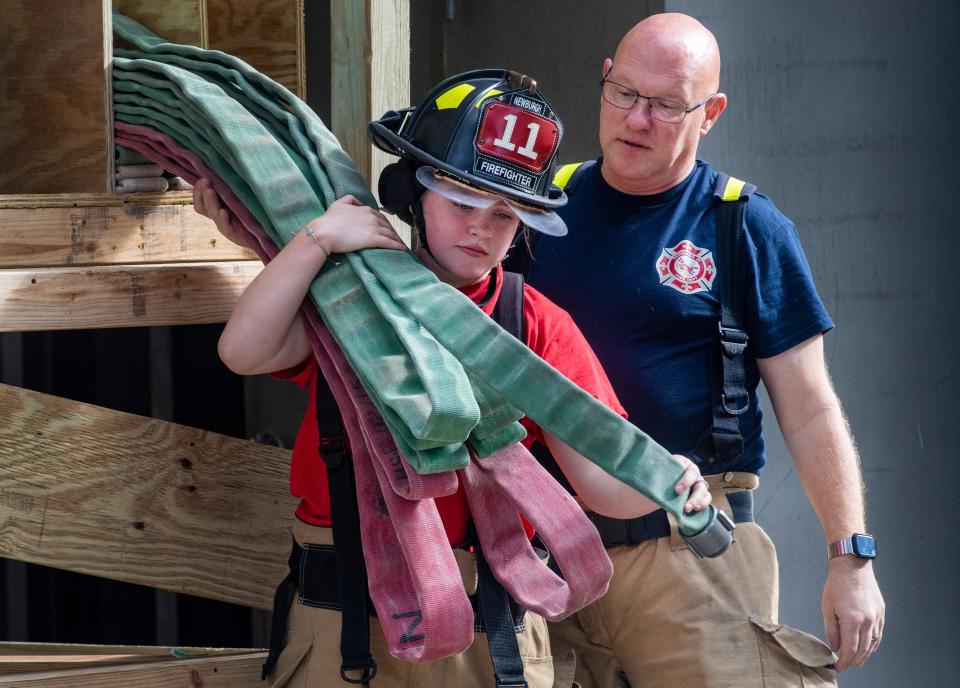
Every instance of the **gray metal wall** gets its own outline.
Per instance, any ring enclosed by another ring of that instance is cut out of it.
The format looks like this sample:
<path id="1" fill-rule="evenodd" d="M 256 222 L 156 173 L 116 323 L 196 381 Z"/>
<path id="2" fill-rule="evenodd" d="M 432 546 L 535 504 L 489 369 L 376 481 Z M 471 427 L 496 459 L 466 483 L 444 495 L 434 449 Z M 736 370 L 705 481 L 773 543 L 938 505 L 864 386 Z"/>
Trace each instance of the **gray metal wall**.
<path id="1" fill-rule="evenodd" d="M 842 675 L 841 686 L 882 688 L 957 685 L 959 643 L 954 626 L 960 612 L 957 548 L 950 536 L 960 512 L 953 490 L 960 480 L 956 454 L 960 441 L 960 365 L 956 357 L 960 292 L 952 242 L 955 235 L 954 198 L 960 179 L 954 159 L 958 152 L 957 46 L 960 42 L 960 6 L 953 2 L 904 3 L 892 0 L 845 2 L 764 2 L 760 0 L 714 3 L 679 0 L 666 3 L 666 9 L 695 15 L 716 33 L 723 55 L 722 86 L 731 104 L 703 145 L 702 155 L 734 174 L 755 181 L 796 223 L 822 295 L 838 327 L 825 338 L 831 371 L 858 441 L 868 493 L 869 528 L 877 535 L 881 556 L 875 567 L 889 608 L 882 649 L 866 667 Z M 789 457 L 778 436 L 771 446 L 771 464 L 765 475 L 759 516 L 780 549 L 782 620 L 822 635 L 819 596 L 824 574 L 821 534 L 796 478 Z"/>
<path id="2" fill-rule="evenodd" d="M 566 162 L 594 156 L 599 65 L 625 30 L 659 5 L 696 16 L 717 34 L 724 60 L 722 84 L 731 106 L 702 145 L 702 156 L 729 172 L 757 183 L 796 223 L 822 295 L 839 327 L 825 338 L 830 367 L 859 444 L 868 491 L 869 529 L 877 535 L 881 556 L 875 568 L 888 604 L 888 622 L 882 648 L 866 667 L 841 675 L 843 687 L 890 688 L 957 685 L 959 644 L 953 624 L 960 615 L 957 547 L 951 536 L 960 512 L 954 492 L 960 480 L 955 448 L 960 445 L 960 364 L 955 357 L 958 309 L 957 264 L 951 238 L 955 223 L 951 210 L 960 180 L 953 162 L 957 146 L 959 10 L 956 2 L 907 3 L 890 0 L 775 2 L 756 0 L 633 2 L 613 0 L 515 3 L 502 0 L 445 3 L 454 10 L 444 18 L 444 3 L 413 0 L 413 99 L 443 75 L 478 66 L 505 66 L 534 74 L 568 127 L 561 155 Z M 759 498 L 759 518 L 781 549 L 781 620 L 823 637 L 819 596 L 826 571 L 822 535 L 773 422 L 768 424 L 772 453 Z"/>

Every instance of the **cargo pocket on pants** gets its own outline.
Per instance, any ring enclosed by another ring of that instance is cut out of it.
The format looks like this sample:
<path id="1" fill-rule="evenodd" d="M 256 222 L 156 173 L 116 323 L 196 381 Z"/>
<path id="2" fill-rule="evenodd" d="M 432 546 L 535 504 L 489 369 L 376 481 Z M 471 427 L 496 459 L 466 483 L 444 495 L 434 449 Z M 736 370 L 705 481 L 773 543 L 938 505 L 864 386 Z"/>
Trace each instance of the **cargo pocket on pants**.
<path id="1" fill-rule="evenodd" d="M 287 628 L 285 644 L 271 673 L 267 678 L 267 688 L 307 688 L 307 666 L 306 661 L 312 647 L 314 639 L 312 635 Z"/>
<path id="2" fill-rule="evenodd" d="M 570 648 L 559 654 L 554 654 L 553 659 L 554 679 L 553 688 L 578 688 L 579 684 L 574 681 L 576 665 L 576 656 L 574 648 Z"/>
<path id="3" fill-rule="evenodd" d="M 751 617 L 750 621 L 757 633 L 764 686 L 772 688 L 825 688 L 837 685 L 833 664 L 838 660 L 828 646 L 815 637 L 799 630 L 763 619 Z"/>

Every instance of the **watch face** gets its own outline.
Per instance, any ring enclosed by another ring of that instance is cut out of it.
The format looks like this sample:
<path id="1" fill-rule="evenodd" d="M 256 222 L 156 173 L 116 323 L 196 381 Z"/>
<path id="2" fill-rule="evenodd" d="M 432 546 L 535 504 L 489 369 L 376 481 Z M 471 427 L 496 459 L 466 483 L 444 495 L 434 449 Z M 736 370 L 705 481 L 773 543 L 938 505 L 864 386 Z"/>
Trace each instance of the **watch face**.
<path id="1" fill-rule="evenodd" d="M 852 537 L 852 547 L 854 555 L 861 558 L 875 558 L 877 555 L 876 544 L 874 538 L 868 535 L 854 534 Z"/>

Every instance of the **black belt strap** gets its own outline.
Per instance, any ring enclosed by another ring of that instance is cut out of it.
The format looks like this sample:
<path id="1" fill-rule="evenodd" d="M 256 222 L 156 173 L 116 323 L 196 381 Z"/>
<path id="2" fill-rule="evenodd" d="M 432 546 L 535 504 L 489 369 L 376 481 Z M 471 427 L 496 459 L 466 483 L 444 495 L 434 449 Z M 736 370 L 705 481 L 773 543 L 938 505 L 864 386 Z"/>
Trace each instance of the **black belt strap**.
<path id="1" fill-rule="evenodd" d="M 645 541 L 670 536 L 670 524 L 665 511 L 660 509 L 643 517 L 625 520 L 616 519 L 589 512 L 588 517 L 597 529 L 603 543 L 606 548 L 629 544 L 634 545 Z M 734 523 L 753 522 L 753 491 L 730 492 L 726 496 L 731 508 Z"/>
<path id="2" fill-rule="evenodd" d="M 479 619 L 485 631 L 497 688 L 520 687 L 527 688 L 527 684 L 523 671 L 523 665 L 514 626 L 514 616 L 511 610 L 510 599 L 506 591 L 493 575 L 480 547 L 476 545 L 475 549 L 478 577 Z"/>

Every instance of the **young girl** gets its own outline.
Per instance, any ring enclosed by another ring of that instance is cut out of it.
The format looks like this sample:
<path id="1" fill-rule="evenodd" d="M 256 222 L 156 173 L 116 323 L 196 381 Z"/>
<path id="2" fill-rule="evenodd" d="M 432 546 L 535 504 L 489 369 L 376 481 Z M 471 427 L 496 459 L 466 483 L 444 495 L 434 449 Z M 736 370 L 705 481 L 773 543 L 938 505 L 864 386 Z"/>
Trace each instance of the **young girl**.
<path id="1" fill-rule="evenodd" d="M 386 207 L 414 226 L 414 254 L 441 280 L 459 289 L 489 315 L 497 304 L 503 284 L 502 259 L 532 230 L 560 236 L 567 230 L 553 210 L 566 200 L 551 182 L 562 125 L 530 80 L 502 70 L 478 70 L 449 79 L 435 87 L 417 108 L 390 114 L 370 125 L 377 145 L 402 158 L 383 171 L 379 196 Z M 349 196 L 339 199 L 289 242 L 242 294 L 221 336 L 218 352 L 225 363 L 238 374 L 271 373 L 315 390 L 319 373 L 299 310 L 312 280 L 331 255 L 369 248 L 407 249 L 384 215 Z M 590 347 L 567 314 L 529 286 L 522 287 L 524 343 L 578 385 L 621 415 L 625 414 Z M 350 685 L 339 681 L 340 623 L 338 612 L 294 601 L 289 613 L 284 651 L 269 677 L 272 685 Z M 292 534 L 300 547 L 332 545 L 330 504 L 326 468 L 320 456 L 316 409 L 310 405 L 293 448 L 291 491 L 300 501 Z M 655 504 L 525 418 L 526 446 L 538 440 L 550 450 L 585 509 L 616 518 L 633 518 L 657 509 Z M 476 643 L 459 655 L 418 665 L 391 658 L 375 618 L 371 620 L 371 649 L 377 665 L 376 686 L 492 686 L 494 681 L 486 643 Z M 517 634 L 526 680 L 530 686 L 552 686 L 554 676 L 544 619 L 528 612 Z M 435 501 L 451 546 L 458 549 L 467 539 L 469 511 L 463 490 Z M 702 510 L 711 500 L 694 464 L 682 456 L 673 457 L 687 468 L 675 488 L 678 494 L 691 490 L 685 511 Z M 231 236 L 230 219 L 207 180 L 199 181 L 193 194 L 198 211 L 215 219 L 222 232 Z M 470 593 L 475 569 L 473 555 L 461 548 L 455 552 Z"/>

